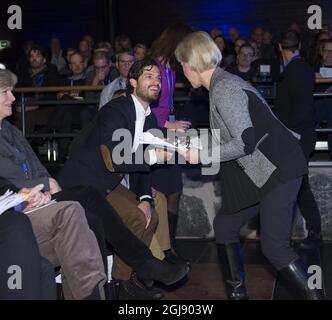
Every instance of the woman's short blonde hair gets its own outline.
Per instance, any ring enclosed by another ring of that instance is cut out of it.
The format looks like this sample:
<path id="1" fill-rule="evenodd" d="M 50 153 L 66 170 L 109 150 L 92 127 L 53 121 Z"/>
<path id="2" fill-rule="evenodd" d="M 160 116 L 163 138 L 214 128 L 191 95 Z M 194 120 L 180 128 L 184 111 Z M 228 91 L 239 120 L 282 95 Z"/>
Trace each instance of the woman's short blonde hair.
<path id="1" fill-rule="evenodd" d="M 219 49 L 213 40 L 208 33 L 201 31 L 196 31 L 198 32 L 193 32 L 186 36 L 179 44 L 176 49 L 175 54 L 176 57 L 179 62 L 187 63 L 193 71 L 202 72 L 211 69 L 215 68 L 220 65 L 222 59 L 222 55 Z"/>
<path id="2" fill-rule="evenodd" d="M 9 88 L 9 87 L 13 87 L 16 85 L 17 81 L 17 77 L 14 73 L 7 69 L 6 70 L 0 69 L 0 89 Z"/>

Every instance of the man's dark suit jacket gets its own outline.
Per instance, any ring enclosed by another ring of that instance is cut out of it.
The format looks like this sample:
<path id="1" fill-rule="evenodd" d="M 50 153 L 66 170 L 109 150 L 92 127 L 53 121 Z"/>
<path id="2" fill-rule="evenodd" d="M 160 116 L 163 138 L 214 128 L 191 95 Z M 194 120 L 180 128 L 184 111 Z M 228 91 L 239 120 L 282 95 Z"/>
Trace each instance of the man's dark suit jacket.
<path id="1" fill-rule="evenodd" d="M 303 130 L 314 128 L 314 104 L 313 95 L 315 83 L 315 75 L 314 70 L 311 66 L 307 64 L 305 60 L 301 58 L 290 62 L 285 68 L 281 76 L 281 80 L 277 87 L 276 97 L 273 110 L 278 119 L 290 129 L 301 134 Z"/>
<path id="2" fill-rule="evenodd" d="M 118 129 L 127 128 L 134 139 L 136 114 L 134 102 L 131 95 L 124 97 L 120 97 L 111 101 L 102 108 L 92 123 L 77 136 L 73 142 L 74 146 L 64 167 L 57 178 L 62 187 L 72 187 L 80 185 L 91 186 L 96 188 L 105 195 L 119 185 L 123 177 L 123 174 L 130 174 L 130 183 L 131 187 L 136 193 L 138 197 L 145 195 L 151 195 L 151 178 L 149 173 L 150 167 L 148 163 L 144 162 L 141 164 L 135 164 L 135 153 L 131 153 L 131 158 L 132 164 L 123 164 L 117 165 L 112 159 L 112 150 L 124 140 L 116 141 L 112 138 L 114 132 Z M 157 122 L 152 112 L 145 120 L 144 131 L 157 127 Z"/>

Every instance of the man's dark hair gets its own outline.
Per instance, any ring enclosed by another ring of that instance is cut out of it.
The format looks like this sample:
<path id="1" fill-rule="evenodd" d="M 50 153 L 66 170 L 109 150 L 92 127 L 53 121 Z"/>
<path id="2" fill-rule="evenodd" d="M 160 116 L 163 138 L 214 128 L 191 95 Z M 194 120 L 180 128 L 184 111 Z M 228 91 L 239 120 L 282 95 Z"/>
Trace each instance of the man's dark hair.
<path id="1" fill-rule="evenodd" d="M 293 52 L 294 52 L 299 49 L 300 45 L 300 38 L 298 34 L 296 32 L 289 30 L 282 35 L 280 43 L 282 48 L 282 49 L 289 50 Z"/>
<path id="2" fill-rule="evenodd" d="M 138 80 L 139 77 L 143 74 L 144 70 L 146 67 L 150 67 L 149 69 L 151 70 L 153 66 L 158 66 L 158 65 L 155 60 L 150 57 L 148 57 L 144 59 L 139 61 L 134 62 L 134 63 L 130 69 L 128 74 L 127 81 L 127 90 L 129 93 L 133 93 L 134 89 L 131 85 L 129 80 L 132 79 Z"/>
<path id="3" fill-rule="evenodd" d="M 47 60 L 48 60 L 48 56 L 47 52 L 43 47 L 35 45 L 34 47 L 33 45 L 29 51 L 28 56 L 30 57 L 31 52 L 34 51 L 38 51 L 42 56 L 44 58 Z"/>
<path id="4" fill-rule="evenodd" d="M 246 48 L 250 48 L 252 51 L 254 55 L 255 53 L 255 48 L 251 45 L 249 44 L 251 43 L 246 43 L 242 45 L 241 45 L 238 51 L 238 53 L 240 53 L 242 49 Z"/>

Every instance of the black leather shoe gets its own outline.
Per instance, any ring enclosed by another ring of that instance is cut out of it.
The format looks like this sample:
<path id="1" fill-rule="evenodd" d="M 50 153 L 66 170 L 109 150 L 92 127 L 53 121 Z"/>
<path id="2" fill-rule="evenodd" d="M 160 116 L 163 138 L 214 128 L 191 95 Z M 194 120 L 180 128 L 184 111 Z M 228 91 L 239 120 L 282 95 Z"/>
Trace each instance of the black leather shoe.
<path id="1" fill-rule="evenodd" d="M 137 278 L 134 272 L 129 280 L 117 280 L 119 283 L 119 287 L 118 296 L 119 300 L 158 300 L 164 297 L 162 291 L 155 288 L 154 287 L 148 288 L 141 282 Z"/>
<path id="2" fill-rule="evenodd" d="M 189 267 L 190 263 L 190 262 L 184 259 L 177 254 L 173 249 L 169 249 L 169 250 L 164 251 L 166 261 L 167 261 L 174 264 L 181 263 L 186 263 Z"/>
<path id="3" fill-rule="evenodd" d="M 238 243 L 232 243 L 230 244 L 217 244 L 218 253 L 222 268 L 226 291 L 229 300 L 250 300 L 246 290 L 245 281 L 245 277 L 240 244 Z"/>
<path id="4" fill-rule="evenodd" d="M 140 279 L 147 280 L 153 280 L 158 281 L 166 285 L 171 285 L 179 281 L 185 277 L 188 273 L 190 269 L 186 263 L 178 263 L 174 264 L 167 261 L 166 259 L 162 260 L 156 259 L 155 257 L 151 257 L 151 258 L 141 265 L 139 269 L 136 269 L 136 272 Z"/>
<path id="5" fill-rule="evenodd" d="M 325 298 L 324 289 L 315 289 L 309 288 L 308 281 L 309 277 L 307 268 L 301 258 L 299 258 L 294 261 L 279 271 L 281 275 L 284 279 L 286 283 L 285 283 L 289 288 L 291 290 L 296 294 L 298 299 L 313 300 L 324 300 Z M 323 288 L 323 282 L 322 285 Z"/>
<path id="6" fill-rule="evenodd" d="M 307 250 L 311 250 L 319 248 L 323 242 L 321 233 L 317 233 L 313 231 L 309 230 L 307 238 L 302 241 L 299 246 L 300 249 Z"/>

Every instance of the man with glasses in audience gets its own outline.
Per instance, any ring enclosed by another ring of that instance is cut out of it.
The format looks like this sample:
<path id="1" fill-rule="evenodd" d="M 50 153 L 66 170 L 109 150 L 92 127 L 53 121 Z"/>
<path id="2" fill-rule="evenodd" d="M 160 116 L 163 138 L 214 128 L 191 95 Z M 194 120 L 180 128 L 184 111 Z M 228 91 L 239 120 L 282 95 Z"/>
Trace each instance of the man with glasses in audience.
<path id="1" fill-rule="evenodd" d="M 126 89 L 127 85 L 127 80 L 128 72 L 135 60 L 133 52 L 130 50 L 122 50 L 116 54 L 116 67 L 120 75 L 120 76 L 115 79 L 104 88 L 101 94 L 99 105 L 99 109 L 112 99 L 115 92 L 122 89 Z"/>
<path id="2" fill-rule="evenodd" d="M 99 51 L 94 53 L 93 58 L 93 70 L 87 73 L 86 78 L 85 84 L 94 86 L 99 85 L 107 85 L 111 83 L 118 75 L 117 71 L 115 67 L 112 63 L 111 58 L 106 52 Z M 80 122 L 82 127 L 86 126 L 93 118 L 96 114 L 98 110 L 97 105 L 88 105 L 81 111 L 81 117 Z M 100 94 L 97 90 L 96 92 L 87 92 L 85 96 L 86 99 L 99 99 Z"/>

